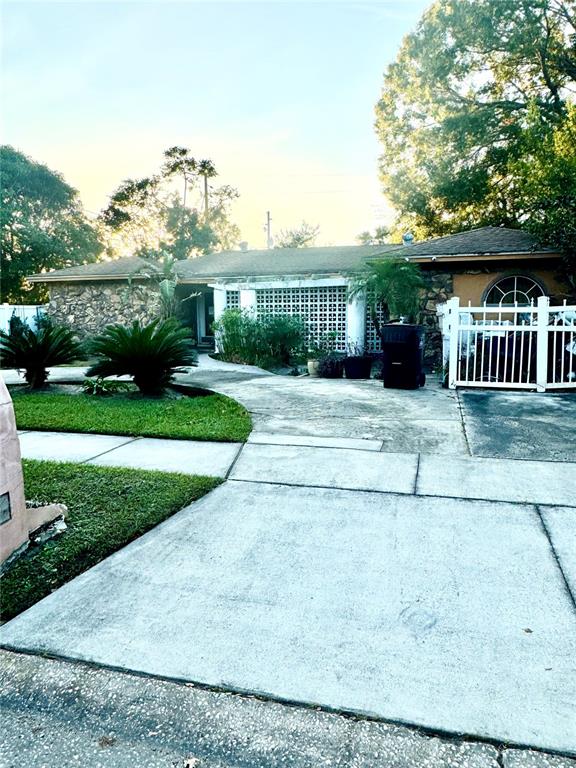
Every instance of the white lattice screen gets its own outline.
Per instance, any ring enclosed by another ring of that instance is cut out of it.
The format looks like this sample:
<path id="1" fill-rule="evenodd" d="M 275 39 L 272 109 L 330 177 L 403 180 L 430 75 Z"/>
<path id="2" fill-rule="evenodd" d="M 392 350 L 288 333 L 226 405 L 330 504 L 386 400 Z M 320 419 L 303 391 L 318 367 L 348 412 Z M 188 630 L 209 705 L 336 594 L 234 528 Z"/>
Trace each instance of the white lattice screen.
<path id="1" fill-rule="evenodd" d="M 366 312 L 366 350 L 372 352 L 381 351 L 381 340 L 376 331 L 376 328 L 373 322 L 370 306 L 370 297 L 368 297 Z M 385 322 L 386 319 L 382 307 L 378 305 L 377 312 L 377 318 L 380 323 Z"/>
<path id="2" fill-rule="evenodd" d="M 240 309 L 240 290 L 226 290 L 226 309 Z"/>
<path id="3" fill-rule="evenodd" d="M 311 340 L 318 341 L 324 333 L 335 331 L 339 334 L 335 347 L 340 350 L 346 350 L 346 294 L 347 290 L 345 286 L 335 286 L 333 287 L 265 289 L 256 291 L 256 308 L 258 314 L 286 314 L 303 317 L 308 326 Z"/>

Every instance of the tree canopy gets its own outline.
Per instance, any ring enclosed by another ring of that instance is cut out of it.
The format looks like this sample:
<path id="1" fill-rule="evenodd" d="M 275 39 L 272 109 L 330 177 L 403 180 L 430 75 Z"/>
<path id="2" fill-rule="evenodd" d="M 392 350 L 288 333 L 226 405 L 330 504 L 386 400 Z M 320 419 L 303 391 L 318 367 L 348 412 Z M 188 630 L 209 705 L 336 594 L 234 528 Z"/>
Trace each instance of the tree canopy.
<path id="1" fill-rule="evenodd" d="M 356 239 L 360 245 L 380 245 L 388 243 L 391 232 L 387 226 L 379 226 L 375 228 L 374 233 L 368 231 L 364 231 L 359 234 Z"/>
<path id="2" fill-rule="evenodd" d="M 32 287 L 26 284 L 25 277 L 44 270 L 62 268 L 94 261 L 102 249 L 96 230 L 85 217 L 77 192 L 65 182 L 60 174 L 33 160 L 10 146 L 1 146 L 0 151 L 1 179 L 1 265 L 2 277 L 0 294 L 2 302 L 19 303 L 31 303 L 46 300 L 45 288 Z"/>
<path id="3" fill-rule="evenodd" d="M 129 179 L 122 182 L 112 195 L 108 205 L 101 213 L 100 220 L 105 226 L 110 253 L 115 256 L 120 251 L 150 256 L 170 256 L 176 259 L 183 259 L 219 248 L 225 249 L 233 247 L 241 237 L 238 227 L 230 221 L 229 210 L 231 202 L 238 197 L 238 192 L 230 186 L 211 187 L 208 180 L 218 175 L 211 160 L 196 160 L 187 148 L 174 146 L 164 152 L 164 161 L 157 174 L 137 180 Z M 191 196 L 197 207 L 190 204 Z M 180 191 L 174 191 L 177 184 Z"/>
<path id="4" fill-rule="evenodd" d="M 309 247 L 313 245 L 319 233 L 320 229 L 318 225 L 312 225 L 303 220 L 299 226 L 291 229 L 281 230 L 275 245 L 276 248 L 296 248 Z"/>
<path id="5" fill-rule="evenodd" d="M 554 192 L 547 166 L 560 165 L 567 174 L 565 130 L 571 114 L 569 100 L 576 78 L 576 2 L 572 0 L 437 0 L 424 14 L 415 32 L 406 37 L 395 62 L 386 71 L 382 93 L 376 109 L 376 127 L 383 149 L 380 166 L 383 189 L 399 213 L 398 228 L 411 230 L 420 237 L 440 235 L 476 226 L 491 225 L 521 226 L 539 220 L 541 236 L 551 235 L 544 225 L 551 217 L 542 212 L 542 201 Z M 537 156 L 538 180 L 527 179 L 528 164 Z M 568 173 L 572 189 L 575 181 Z"/>

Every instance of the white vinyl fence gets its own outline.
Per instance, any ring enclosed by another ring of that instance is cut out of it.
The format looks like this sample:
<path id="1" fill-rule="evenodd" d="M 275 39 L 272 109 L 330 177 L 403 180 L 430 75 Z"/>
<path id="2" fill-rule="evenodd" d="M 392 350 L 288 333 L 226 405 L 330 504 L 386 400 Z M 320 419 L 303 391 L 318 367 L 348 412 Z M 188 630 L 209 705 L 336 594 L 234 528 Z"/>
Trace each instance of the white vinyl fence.
<path id="1" fill-rule="evenodd" d="M 12 316 L 15 315 L 34 329 L 37 316 L 45 309 L 45 305 L 20 305 L 0 304 L 0 329 L 7 332 L 9 328 L 9 322 Z"/>
<path id="2" fill-rule="evenodd" d="M 461 306 L 457 296 L 438 308 L 444 341 L 444 363 L 448 370 L 448 386 L 453 389 L 457 387 L 485 387 L 515 389 L 535 389 L 540 391 L 576 388 L 576 305 L 550 306 L 549 297 L 540 297 L 536 305 Z"/>

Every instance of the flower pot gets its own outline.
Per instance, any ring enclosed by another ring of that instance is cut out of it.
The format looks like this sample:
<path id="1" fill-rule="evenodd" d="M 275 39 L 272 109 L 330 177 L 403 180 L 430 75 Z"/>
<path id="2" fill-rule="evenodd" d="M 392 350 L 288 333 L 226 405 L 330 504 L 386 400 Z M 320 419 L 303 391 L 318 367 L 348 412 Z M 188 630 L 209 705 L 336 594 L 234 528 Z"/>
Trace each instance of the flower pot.
<path id="1" fill-rule="evenodd" d="M 372 357 L 361 355 L 354 355 L 346 358 L 343 363 L 345 374 L 347 379 L 369 379 L 371 374 L 372 362 Z"/>
<path id="2" fill-rule="evenodd" d="M 319 377 L 319 369 L 320 361 L 316 359 L 312 360 L 307 360 L 307 367 L 309 376 L 314 377 Z"/>
<path id="3" fill-rule="evenodd" d="M 319 361 L 319 365 L 318 376 L 325 378 L 342 378 L 344 373 L 343 358 L 341 357 L 334 357 L 330 356 Z"/>

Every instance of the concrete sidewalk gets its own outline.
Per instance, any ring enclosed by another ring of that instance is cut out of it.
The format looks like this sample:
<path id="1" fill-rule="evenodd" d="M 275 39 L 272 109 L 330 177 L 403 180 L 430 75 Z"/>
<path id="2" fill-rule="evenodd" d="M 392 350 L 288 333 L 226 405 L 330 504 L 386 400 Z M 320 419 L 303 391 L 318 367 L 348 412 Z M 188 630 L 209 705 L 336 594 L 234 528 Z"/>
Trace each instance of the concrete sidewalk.
<path id="1" fill-rule="evenodd" d="M 570 538 L 575 509 L 328 488 L 296 487 L 235 479 L 224 485 L 69 583 L 0 629 L 0 642 L 7 648 L 94 662 L 118 668 L 345 711 L 451 732 L 576 754 L 575 703 L 576 609 L 568 586 L 576 565 Z M 261 468 L 268 478 L 275 463 Z M 363 458 L 384 454 L 357 451 Z M 346 467 L 346 450 L 326 449 L 341 454 Z"/>
<path id="2" fill-rule="evenodd" d="M 0 629 L 0 641 L 6 648 L 92 662 L 141 673 L 373 717 L 389 722 L 576 755 L 576 465 L 567 430 L 558 430 L 561 440 L 536 452 L 526 449 L 527 427 L 505 426 L 512 441 L 487 437 L 474 413 L 490 412 L 490 430 L 498 429 L 499 400 L 432 389 L 416 393 L 384 391 L 379 382 L 303 381 L 247 371 L 224 371 L 218 366 L 198 372 L 204 383 L 247 404 L 257 426 L 246 445 L 34 432 L 21 433 L 23 456 L 216 475 L 228 478 L 219 488 L 76 579 Z M 555 411 L 569 423 L 576 412 L 569 398 L 540 399 L 540 427 L 553 432 Z M 499 755 L 497 764 L 512 768 L 555 765 L 512 749 Z M 447 765 L 489 766 L 494 755 L 447 755 Z M 379 765 L 358 759 L 349 765 Z M 526 425 L 534 408 L 525 405 Z"/>
<path id="3" fill-rule="evenodd" d="M 76 462 L 100 466 L 112 466 L 225 477 L 243 445 L 236 443 L 163 439 L 122 436 L 35 431 L 22 431 L 19 435 L 22 457 L 29 459 Z"/>
<path id="4" fill-rule="evenodd" d="M 19 433 L 22 457 L 32 459 L 79 462 L 101 466 L 115 466 L 226 477 L 253 482 L 269 482 L 292 486 L 311 486 L 357 490 L 527 503 L 545 505 L 576 506 L 576 463 L 434 456 L 426 454 L 385 452 L 381 441 L 346 438 L 325 438 L 266 433 L 252 433 L 247 444 L 129 437 L 55 432 L 24 431 Z"/>

